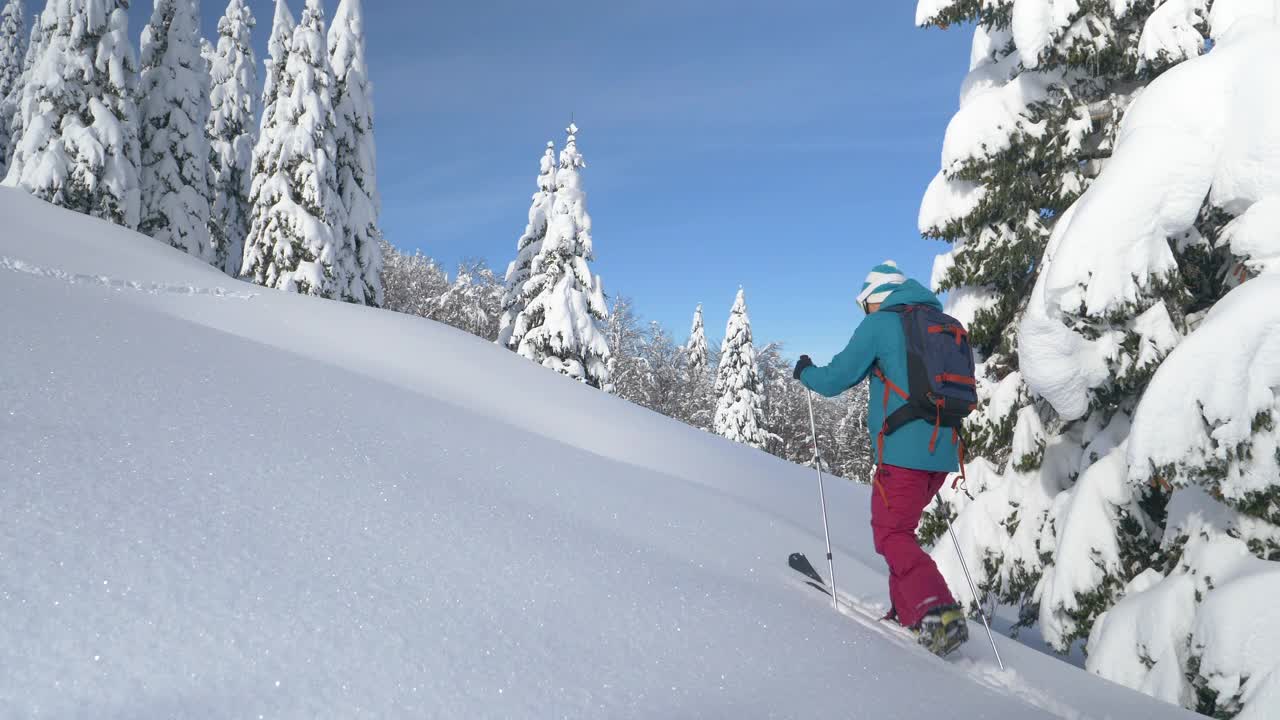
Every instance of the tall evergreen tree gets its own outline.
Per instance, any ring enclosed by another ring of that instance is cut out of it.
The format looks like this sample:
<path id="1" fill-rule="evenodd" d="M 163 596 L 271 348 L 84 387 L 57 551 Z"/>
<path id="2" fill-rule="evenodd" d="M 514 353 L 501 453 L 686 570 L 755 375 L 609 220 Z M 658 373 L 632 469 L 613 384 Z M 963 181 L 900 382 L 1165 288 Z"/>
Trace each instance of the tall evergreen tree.
<path id="1" fill-rule="evenodd" d="M 354 247 L 342 231 L 346 215 L 338 188 L 336 166 L 335 115 L 332 104 L 332 78 L 324 31 L 322 0 L 308 0 L 291 40 L 286 62 L 274 97 L 271 126 L 265 129 L 260 141 L 267 144 L 262 167 L 256 165 L 252 196 L 254 206 L 242 272 L 258 284 L 287 291 L 352 302 L 364 302 L 365 297 Z"/>
<path id="2" fill-rule="evenodd" d="M 576 146 L 577 126 L 571 123 L 555 177 L 555 193 L 545 236 L 537 253 L 532 259 L 522 294 L 528 303 L 514 320 L 510 339 L 520 355 L 594 387 L 605 388 L 609 385 L 608 364 L 610 353 L 607 339 L 600 325 L 608 317 L 601 280 L 592 273 L 588 264 L 593 258 L 591 219 L 586 209 L 586 193 L 582 190 L 580 170 L 586 165 Z"/>
<path id="3" fill-rule="evenodd" d="M 699 303 L 695 311 L 688 340 L 683 348 L 683 360 L 684 372 L 682 393 L 678 418 L 692 426 L 707 430 L 711 430 L 716 402 L 712 372 L 712 364 L 703 319 L 702 305 Z"/>
<path id="4" fill-rule="evenodd" d="M 205 133 L 209 112 L 209 82 L 205 60 L 201 56 L 198 0 L 156 0 L 150 24 L 142 31 L 141 78 L 142 215 L 138 230 L 209 263 L 216 259 L 209 233 L 210 213 L 209 145 Z"/>
<path id="5" fill-rule="evenodd" d="M 702 304 L 699 304 L 695 311 L 692 322 L 689 339 L 685 347 L 686 357 L 686 366 L 690 380 L 707 374 L 709 366 L 709 355 L 703 317 Z"/>
<path id="6" fill-rule="evenodd" d="M 6 122 L 8 142 L 4 159 L 7 175 L 7 164 L 15 153 L 18 139 L 22 136 L 24 119 L 20 111 L 23 92 L 42 52 L 45 44 L 42 20 L 43 13 L 37 13 L 32 19 L 32 25 L 26 46 L 21 66 L 21 73 L 5 97 L 0 97 L 0 122 Z M 5 133 L 4 129 L 0 127 L 0 133 Z M 0 181 L 5 177 L 0 174 Z"/>
<path id="7" fill-rule="evenodd" d="M 517 349 L 517 343 L 512 341 L 516 318 L 524 311 L 529 299 L 526 289 L 533 260 L 541 251 L 554 201 L 556 164 L 553 142 L 548 142 L 540 164 L 540 171 L 537 180 L 538 188 L 532 198 L 526 229 L 518 241 L 516 258 L 509 264 L 506 274 L 498 343 L 513 350 Z"/>
<path id="8" fill-rule="evenodd" d="M 1270 5 L 1218 1 L 1209 15 L 1214 50 L 1150 84 L 1128 109 L 1113 157 L 1085 195 L 1060 217 L 1018 331 L 1020 365 L 1030 391 L 1053 409 L 1042 433 L 1049 448 L 1061 444 L 1075 451 L 1074 462 L 1042 474 L 1065 489 L 1054 497 L 1041 545 L 1047 560 L 1038 589 L 1042 635 L 1061 649 L 1087 634 L 1088 669 L 1214 718 L 1271 716 L 1280 684 L 1278 643 L 1259 634 L 1272 603 L 1259 578 L 1280 578 L 1280 457 L 1277 428 L 1276 304 L 1277 210 L 1280 194 L 1274 162 L 1258 162 L 1259 153 L 1275 156 L 1280 136 L 1270 115 L 1251 109 L 1279 101 L 1277 20 Z M 1195 21 L 1208 3 L 1164 3 L 1150 16 L 1138 50 L 1143 61 L 1187 57 L 1205 46 Z"/>
<path id="9" fill-rule="evenodd" d="M 935 263 L 934 288 L 948 292 L 948 311 L 968 324 L 977 357 L 980 410 L 966 425 L 971 462 L 982 470 L 970 494 L 950 493 L 943 514 L 959 514 L 958 528 L 1002 518 L 1000 533 L 961 533 L 963 552 L 980 571 L 979 585 L 1004 603 L 1021 606 L 1020 624 L 1040 623 L 1053 645 L 1063 650 L 1088 633 L 1093 619 L 1121 587 L 1129 570 L 1110 568 L 1104 585 L 1080 591 L 1071 611 L 1045 600 L 1050 588 L 1058 513 L 1076 494 L 1057 499 L 1103 457 L 1117 436 L 1124 437 L 1137 385 L 1101 397 L 1087 417 L 1063 417 L 1035 395 L 1024 379 L 1016 327 L 1021 327 L 1052 231 L 1109 160 L 1124 112 L 1144 85 L 1184 55 L 1144 50 L 1143 35 L 1159 35 L 1176 26 L 1197 34 L 1204 3 L 1177 19 L 1170 11 L 1157 18 L 1153 3 L 1092 1 L 1064 4 L 1055 13 L 1037 13 L 1037 4 L 923 0 L 916 19 L 924 26 L 975 25 L 971 71 L 961 91 L 961 108 L 947 130 L 941 171 L 924 195 L 919 224 L 924 235 L 952 242 L 952 249 Z M 1128 537 L 1097 540 L 1120 543 L 1133 560 L 1152 548 L 1138 504 L 1125 500 L 1107 510 Z M 1146 371 L 1137 356 L 1149 352 L 1137 335 L 1121 344 L 1113 367 L 1128 367 L 1136 383 Z M 922 528 L 934 539 L 946 526 L 932 509 Z M 934 553 L 945 572 L 956 570 L 953 550 L 941 547 Z M 1096 540 L 1076 537 L 1072 544 L 1087 550 Z M 999 480 L 990 479 L 988 468 L 1002 469 Z"/>
<path id="10" fill-rule="evenodd" d="M 296 21 L 284 0 L 276 0 L 272 27 L 268 41 L 259 126 L 253 150 L 249 183 L 249 232 L 253 231 L 255 222 L 261 223 L 260 233 L 265 231 L 266 218 L 256 218 L 260 210 L 265 216 L 270 198 L 278 195 L 279 176 L 281 172 L 280 141 L 281 125 L 278 116 L 278 107 Z M 253 277 L 249 264 L 249 235 L 246 233 L 239 274 L 244 277 Z"/>
<path id="11" fill-rule="evenodd" d="M 297 25 L 296 20 L 284 0 L 276 0 L 271 33 L 268 40 L 268 54 L 264 63 L 265 73 L 261 105 L 262 112 L 257 143 L 254 152 L 254 167 L 265 163 L 264 156 L 268 155 L 271 148 L 272 131 L 278 124 L 276 108 L 280 97 L 280 90 L 288 63 L 293 34 Z"/>
<path id="12" fill-rule="evenodd" d="M 20 133 L 13 138 L 14 149 L 4 184 L 22 189 L 48 202 L 135 229 L 139 219 L 139 152 L 136 98 L 138 77 L 137 62 L 128 34 L 128 0 L 50 0 L 40 18 L 41 36 L 37 55 L 22 87 L 17 110 Z"/>
<path id="13" fill-rule="evenodd" d="M 210 100 L 211 110 L 206 130 L 210 148 L 209 162 L 213 202 L 210 221 L 210 232 L 215 252 L 215 264 L 232 277 L 240 274 L 245 239 L 248 233 L 251 211 L 250 192 L 254 145 L 256 140 L 254 92 L 257 84 L 256 63 L 250 37 L 256 21 L 245 0 L 230 0 L 218 26 L 218 42 L 209 59 L 211 82 Z"/>
<path id="14" fill-rule="evenodd" d="M 19 86 L 19 82 L 23 73 L 23 61 L 25 54 L 25 13 L 23 0 L 8 0 L 0 10 L 0 178 L 5 174 L 10 153 L 10 129 L 13 116 L 16 110 L 16 99 L 11 102 L 9 98 Z"/>
<path id="15" fill-rule="evenodd" d="M 756 361 L 756 356 L 744 291 L 740 288 L 730 314 L 722 346 L 715 389 L 718 400 L 713 421 L 714 432 L 733 441 L 764 449 L 768 440 L 764 419 L 764 390 Z"/>
<path id="16" fill-rule="evenodd" d="M 328 36 L 331 67 L 334 74 L 334 103 L 337 124 L 336 135 L 339 190 L 344 204 L 346 219 L 343 231 L 355 247 L 365 305 L 382 306 L 384 301 L 380 244 L 381 232 L 378 221 L 380 200 L 377 189 L 372 93 L 366 61 L 363 13 L 361 0 L 340 0 Z"/>

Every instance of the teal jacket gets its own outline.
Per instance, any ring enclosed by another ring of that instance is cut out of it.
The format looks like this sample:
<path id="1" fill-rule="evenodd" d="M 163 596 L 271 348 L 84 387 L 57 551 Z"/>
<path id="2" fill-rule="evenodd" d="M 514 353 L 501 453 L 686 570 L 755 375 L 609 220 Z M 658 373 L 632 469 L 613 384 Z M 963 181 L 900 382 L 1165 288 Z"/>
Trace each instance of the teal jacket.
<path id="1" fill-rule="evenodd" d="M 835 397 L 871 376 L 868 422 L 874 457 L 879 433 L 886 416 L 884 382 L 870 373 L 878 365 L 891 382 L 907 390 L 907 369 L 905 339 L 899 314 L 878 311 L 869 315 L 861 322 L 847 346 L 825 367 L 813 366 L 806 368 L 801 376 L 801 383 L 821 395 Z M 930 454 L 929 447 L 934 430 L 933 423 L 915 419 L 884 438 L 884 464 L 919 470 L 954 472 L 958 470 L 958 454 L 952 431 L 944 427 L 939 430 L 934 451 Z M 884 301 L 881 308 L 899 305 L 928 305 L 941 309 L 941 304 L 934 294 L 914 280 L 908 280 Z M 889 392 L 887 412 L 891 413 L 905 403 L 897 394 Z"/>

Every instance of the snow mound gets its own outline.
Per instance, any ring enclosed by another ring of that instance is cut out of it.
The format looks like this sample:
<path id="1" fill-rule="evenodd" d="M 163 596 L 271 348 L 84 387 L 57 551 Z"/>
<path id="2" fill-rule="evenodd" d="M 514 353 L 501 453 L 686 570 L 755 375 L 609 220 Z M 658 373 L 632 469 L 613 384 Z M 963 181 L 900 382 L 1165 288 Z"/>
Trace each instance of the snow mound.
<path id="1" fill-rule="evenodd" d="M 1185 662 L 1182 640 L 1190 634 L 1195 611 L 1195 585 L 1189 576 L 1179 575 L 1167 581 L 1158 571 L 1148 569 L 1133 579 L 1125 589 L 1125 596 L 1113 607 L 1096 620 L 1088 645 L 1090 652 L 1085 666 L 1088 670 L 1171 703 L 1180 705 L 1190 701 L 1190 694 L 1182 675 Z M 1143 648 L 1140 654 L 1133 648 Z"/>
<path id="2" fill-rule="evenodd" d="M 1203 50 L 1204 40 L 1197 26 L 1204 22 L 1208 0 L 1166 0 L 1148 17 L 1139 41 L 1138 52 L 1143 63 L 1149 64 L 1155 62 L 1176 63 L 1199 56 Z"/>
<path id="3" fill-rule="evenodd" d="M 1280 195 L 1265 198 L 1257 202 L 1223 229 L 1219 242 L 1228 246 L 1232 254 L 1244 259 L 1246 270 L 1256 274 L 1273 273 L 1280 269 Z"/>
<path id="4" fill-rule="evenodd" d="M 885 720 L 925 717 L 945 706 L 959 718 L 1178 716 L 1180 712 L 999 637 L 1002 653 L 1015 672 L 996 671 L 983 642 L 974 642 L 950 665 L 837 615 L 785 565 L 793 550 L 820 557 L 823 544 L 812 472 L 703 433 L 576 383 L 475 337 L 420 318 L 251 287 L 158 242 L 2 189 L 0 347 L 0 572 L 6 620 L 0 627 L 0 705 L 13 717 L 816 717 L 874 706 Z M 826 489 L 840 589 L 866 598 L 884 597 L 885 569 L 870 545 L 867 486 L 830 481 Z M 134 288 L 204 288 L 211 292 L 122 292 Z"/>
<path id="5" fill-rule="evenodd" d="M 1015 133 L 1021 132 L 1034 136 L 1041 132 L 1041 128 L 1030 120 L 1030 106 L 1047 98 L 1047 76 L 1037 73 L 1021 73 L 1008 82 L 999 83 L 987 73 L 985 66 L 971 72 L 981 74 L 984 82 L 980 84 L 966 81 L 966 90 L 960 111 L 952 118 L 945 133 L 942 154 L 942 169 L 949 176 L 955 174 L 968 161 L 996 154 L 1010 147 Z"/>
<path id="6" fill-rule="evenodd" d="M 1216 37 L 1233 31 L 1237 23 L 1241 23 L 1241 27 L 1248 25 L 1259 25 L 1268 26 L 1280 24 L 1280 3 L 1276 0 L 1216 0 L 1212 6 L 1209 17 L 1211 27 Z"/>
<path id="7" fill-rule="evenodd" d="M 1254 438 L 1254 419 L 1280 410 L 1276 390 L 1280 385 L 1280 306 L 1274 299 L 1280 296 L 1280 276 L 1268 275 L 1251 280 L 1233 290 L 1214 306 L 1197 330 L 1165 359 L 1136 410 L 1128 456 L 1129 474 L 1134 481 L 1144 482 L 1167 467 L 1195 478 L 1208 466 L 1224 466 L 1229 476 L 1222 491 L 1236 498 L 1274 484 L 1275 463 L 1242 463 L 1238 449 L 1245 443 L 1254 442 L 1252 455 L 1267 460 L 1275 456 L 1276 434 L 1267 432 Z"/>
<path id="8" fill-rule="evenodd" d="M 1079 9 L 1079 0 L 1013 0 L 1011 30 L 1018 49 L 1022 64 L 1030 70 L 1038 67 L 1041 53 L 1049 47 L 1057 35 L 1069 25 L 1072 17 Z"/>
<path id="9" fill-rule="evenodd" d="M 1090 638 L 1087 669 L 1169 702 L 1194 705 L 1196 693 L 1216 693 L 1218 708 L 1233 708 L 1237 719 L 1258 720 L 1272 717 L 1280 694 L 1280 665 L 1274 650 L 1280 642 L 1280 609 L 1273 600 L 1280 591 L 1280 567 L 1253 555 L 1242 540 L 1229 534 L 1231 525 L 1238 520 L 1199 488 L 1178 489 L 1170 506 L 1170 523 L 1186 541 L 1178 565 L 1167 578 L 1150 569 L 1129 582 L 1125 597 L 1099 619 Z"/>
<path id="10" fill-rule="evenodd" d="M 921 233 L 926 233 L 935 228 L 942 228 L 963 218 L 976 209 L 986 195 L 986 188 L 976 183 L 965 181 L 950 181 L 944 172 L 939 172 L 930 183 L 924 195 L 918 217 L 918 227 Z M 938 274 L 935 268 L 935 286 Z"/>
<path id="11" fill-rule="evenodd" d="M 1045 572 L 1040 590 L 1040 624 L 1045 640 L 1055 647 L 1070 645 L 1066 640 L 1067 625 L 1060 618 L 1080 609 L 1081 599 L 1086 597 L 1108 577 L 1121 573 L 1120 542 L 1115 529 L 1118 525 L 1117 508 L 1124 507 L 1130 498 L 1126 480 L 1124 448 L 1119 447 L 1085 469 L 1073 488 L 1056 496 L 1050 514 L 1055 550 L 1051 568 Z"/>

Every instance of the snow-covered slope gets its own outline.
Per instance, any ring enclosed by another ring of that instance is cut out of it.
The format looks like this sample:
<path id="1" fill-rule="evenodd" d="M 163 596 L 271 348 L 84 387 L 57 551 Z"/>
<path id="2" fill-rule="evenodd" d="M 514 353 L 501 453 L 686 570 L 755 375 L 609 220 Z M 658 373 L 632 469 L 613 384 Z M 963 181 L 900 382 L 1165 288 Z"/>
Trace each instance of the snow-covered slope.
<path id="1" fill-rule="evenodd" d="M 944 663 L 829 610 L 822 596 L 799 584 L 784 562 L 792 550 L 822 557 L 816 490 L 811 472 L 686 427 L 570 381 L 471 336 L 416 318 L 246 286 L 155 241 L 0 188 L 0 692 L 2 717 L 786 717 L 967 718 L 1179 716 L 1180 711 L 1002 639 L 1008 674 L 993 668 L 978 626 L 963 659 Z M 840 582 L 857 599 L 880 600 L 884 568 L 870 546 L 866 487 L 831 482 L 828 490 Z"/>

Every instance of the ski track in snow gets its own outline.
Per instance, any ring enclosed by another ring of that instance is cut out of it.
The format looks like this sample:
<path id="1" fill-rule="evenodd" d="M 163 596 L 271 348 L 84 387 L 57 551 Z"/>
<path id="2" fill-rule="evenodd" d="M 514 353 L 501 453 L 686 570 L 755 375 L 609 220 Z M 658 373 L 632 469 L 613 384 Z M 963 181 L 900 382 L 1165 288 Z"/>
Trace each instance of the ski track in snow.
<path id="1" fill-rule="evenodd" d="M 990 653 L 985 632 L 980 626 L 970 622 L 970 640 L 960 649 L 958 658 L 942 661 L 952 673 L 962 676 L 1000 693 L 1015 697 L 1035 707 L 1065 720 L 1092 720 L 1091 716 L 1085 715 L 1033 685 L 1007 665 L 1003 671 L 991 660 L 977 657 L 983 652 Z M 919 646 L 912 637 L 889 626 L 881 620 L 887 609 L 883 603 L 864 596 L 852 595 L 837 590 L 840 613 L 871 631 L 899 645 L 909 652 L 931 656 L 929 652 Z"/>
<path id="2" fill-rule="evenodd" d="M 57 280 L 75 285 L 96 285 L 119 291 L 131 290 L 156 295 L 162 294 L 204 296 L 248 300 L 256 297 L 257 293 L 236 292 L 220 287 L 211 288 L 172 284 L 139 282 L 105 276 L 80 273 L 72 273 L 56 269 L 45 268 L 17 259 L 0 255 L 0 269 L 45 278 Z"/>

